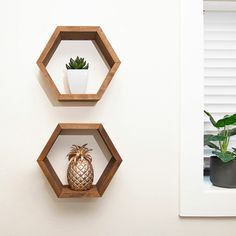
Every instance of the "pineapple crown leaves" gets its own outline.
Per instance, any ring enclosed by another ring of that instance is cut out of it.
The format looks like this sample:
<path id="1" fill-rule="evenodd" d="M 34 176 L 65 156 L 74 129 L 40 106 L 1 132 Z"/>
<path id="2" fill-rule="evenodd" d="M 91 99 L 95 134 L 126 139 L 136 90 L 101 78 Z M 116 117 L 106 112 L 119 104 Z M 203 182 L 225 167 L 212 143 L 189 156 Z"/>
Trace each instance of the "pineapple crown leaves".
<path id="1" fill-rule="evenodd" d="M 75 162 L 79 160 L 80 159 L 81 159 L 85 158 L 87 161 L 92 162 L 92 159 L 89 152 L 93 150 L 88 148 L 87 149 L 87 144 L 81 145 L 83 146 L 75 145 L 75 144 L 71 146 L 71 149 L 69 153 L 67 154 L 69 162 L 70 161 L 75 161 Z"/>
<path id="2" fill-rule="evenodd" d="M 75 59 L 70 58 L 70 60 L 68 64 L 66 64 L 66 68 L 69 69 L 88 69 L 89 67 L 89 63 L 87 63 L 85 59 L 81 57 L 81 58 L 77 56 Z"/>

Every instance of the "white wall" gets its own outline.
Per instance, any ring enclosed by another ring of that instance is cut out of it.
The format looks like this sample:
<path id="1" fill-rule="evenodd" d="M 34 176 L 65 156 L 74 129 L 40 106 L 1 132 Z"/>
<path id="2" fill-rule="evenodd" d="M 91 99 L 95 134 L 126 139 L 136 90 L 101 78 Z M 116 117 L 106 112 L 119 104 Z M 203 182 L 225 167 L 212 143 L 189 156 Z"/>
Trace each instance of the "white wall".
<path id="1" fill-rule="evenodd" d="M 33 236 L 65 235 L 140 236 L 176 236 L 223 235 L 227 230 L 227 236 L 236 235 L 235 219 L 179 219 L 178 214 L 179 114 L 180 107 L 179 44 L 180 20 L 179 16 L 180 2 L 175 0 L 167 1 L 110 1 L 106 0 L 94 1 L 36 1 L 2 1 L 0 11 L 1 34 L 0 39 L 1 84 L 0 89 L 1 120 L 0 177 L 0 236 Z M 56 25 L 101 25 L 123 63 L 100 103 L 93 107 L 63 107 L 51 102 L 44 91 L 35 62 Z M 58 122 L 102 122 L 124 160 L 114 179 L 102 198 L 95 200 L 67 199 L 57 199 L 35 161 Z"/>

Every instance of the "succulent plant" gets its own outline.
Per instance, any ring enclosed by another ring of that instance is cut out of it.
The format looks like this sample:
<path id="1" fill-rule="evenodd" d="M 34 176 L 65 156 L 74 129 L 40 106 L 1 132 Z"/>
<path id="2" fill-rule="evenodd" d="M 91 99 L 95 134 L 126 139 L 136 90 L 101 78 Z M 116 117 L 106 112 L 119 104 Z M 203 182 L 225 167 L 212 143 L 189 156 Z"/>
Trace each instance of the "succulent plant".
<path id="1" fill-rule="evenodd" d="M 81 58 L 77 56 L 75 59 L 70 58 L 70 61 L 67 65 L 66 63 L 66 68 L 69 69 L 88 69 L 89 67 L 89 63 L 88 63 L 83 59 L 85 58 Z"/>

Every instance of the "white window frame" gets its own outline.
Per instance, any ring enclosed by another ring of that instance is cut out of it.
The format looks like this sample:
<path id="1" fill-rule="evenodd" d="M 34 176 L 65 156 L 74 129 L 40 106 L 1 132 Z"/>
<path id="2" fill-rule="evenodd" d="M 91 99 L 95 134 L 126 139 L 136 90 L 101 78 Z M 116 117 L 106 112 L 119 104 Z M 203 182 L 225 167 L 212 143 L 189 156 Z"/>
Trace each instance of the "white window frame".
<path id="1" fill-rule="evenodd" d="M 180 200 L 179 215 L 185 217 L 191 217 L 198 216 L 208 217 L 236 216 L 236 206 L 235 202 L 236 196 L 236 189 L 228 189 L 213 187 L 206 187 L 203 180 L 203 145 L 204 123 L 203 106 L 204 108 L 203 71 L 204 46 L 203 41 L 203 0 L 181 0 L 181 117 L 180 121 L 181 129 L 181 142 L 180 146 L 181 150 L 180 161 Z M 212 2 L 212 6 L 216 10 L 219 5 Z"/>

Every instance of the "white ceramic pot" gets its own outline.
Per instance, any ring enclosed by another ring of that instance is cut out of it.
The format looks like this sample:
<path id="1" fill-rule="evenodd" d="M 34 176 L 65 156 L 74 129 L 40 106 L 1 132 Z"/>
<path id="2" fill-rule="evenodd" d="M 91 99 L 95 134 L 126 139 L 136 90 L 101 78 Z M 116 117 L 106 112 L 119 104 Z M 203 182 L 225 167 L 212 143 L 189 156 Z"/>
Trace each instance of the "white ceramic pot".
<path id="1" fill-rule="evenodd" d="M 70 90 L 71 93 L 74 94 L 82 94 L 86 92 L 87 85 L 88 81 L 88 69 L 67 69 L 67 77 Z"/>

